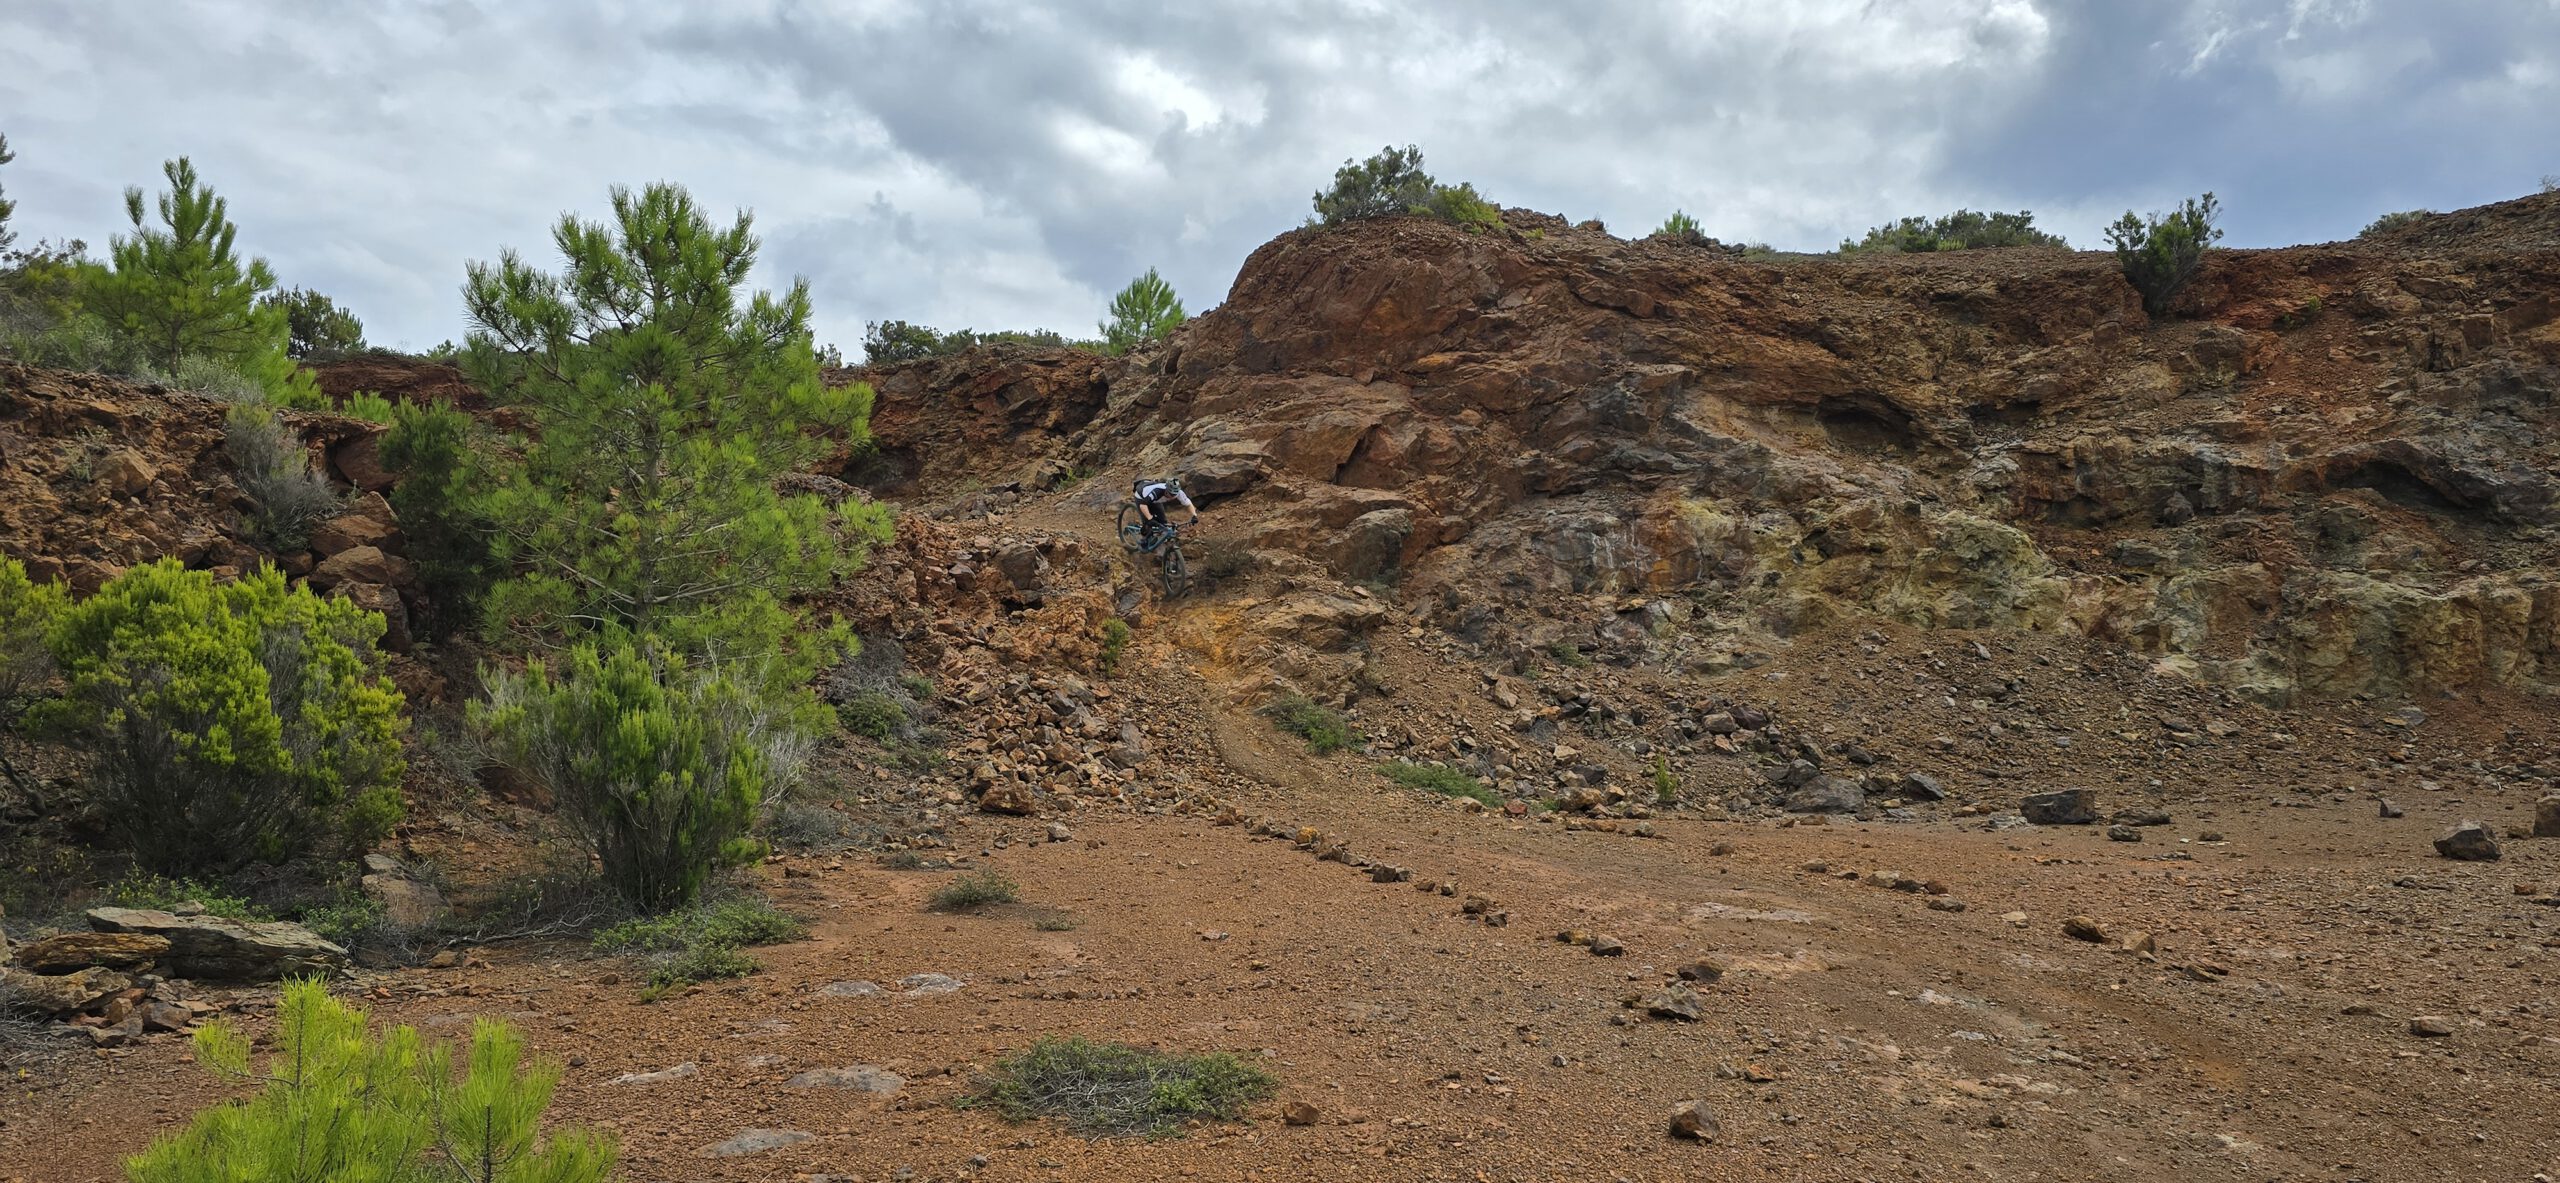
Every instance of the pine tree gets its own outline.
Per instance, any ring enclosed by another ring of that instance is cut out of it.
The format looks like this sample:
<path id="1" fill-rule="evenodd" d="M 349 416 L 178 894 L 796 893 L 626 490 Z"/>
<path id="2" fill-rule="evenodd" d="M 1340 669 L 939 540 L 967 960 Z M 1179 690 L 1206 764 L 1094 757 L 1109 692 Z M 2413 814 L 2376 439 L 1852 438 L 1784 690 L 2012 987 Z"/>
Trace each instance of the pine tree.
<path id="1" fill-rule="evenodd" d="M 111 267 L 90 295 L 91 304 L 128 338 L 146 361 L 174 375 L 189 358 L 207 358 L 238 364 L 283 354 L 287 328 L 282 310 L 261 310 L 257 297 L 276 286 L 273 274 L 263 259 L 242 260 L 235 252 L 237 228 L 227 217 L 227 202 L 201 183 L 189 158 L 181 157 L 163 166 L 171 189 L 157 199 L 158 228 L 147 223 L 143 189 L 133 186 L 125 191 L 125 207 L 133 232 L 111 242 Z"/>
<path id="2" fill-rule="evenodd" d="M 1114 297 L 1109 308 L 1110 319 L 1099 324 L 1108 353 L 1123 354 L 1140 344 L 1162 337 L 1187 319 L 1183 305 L 1171 286 L 1152 268 L 1135 280 Z"/>
<path id="3" fill-rule="evenodd" d="M 481 489 L 487 478 L 487 465 L 480 462 L 472 417 L 443 403 L 424 405 L 403 402 L 391 407 L 391 428 L 383 437 L 381 452 L 384 463 L 401 477 L 389 495 L 407 542 L 407 556 L 415 563 L 426 603 L 419 622 L 425 634 L 442 640 L 476 619 L 480 603 L 495 573 L 491 527 Z"/>
<path id="4" fill-rule="evenodd" d="M 599 631 L 654 637 L 678 654 L 761 658 L 797 647 L 802 677 L 835 650 L 836 634 L 804 630 L 784 605 L 789 597 L 825 588 L 888 532 L 887 512 L 866 502 L 832 509 L 816 496 L 780 496 L 773 482 L 844 443 L 864 442 L 873 393 L 863 385 L 829 388 L 820 379 L 811 342 L 808 285 L 739 298 L 758 248 L 748 214 L 716 229 L 685 189 L 661 182 L 638 191 L 614 189 L 612 225 L 563 218 L 553 233 L 567 270 L 556 275 L 535 270 L 510 250 L 496 266 L 473 264 L 464 290 L 472 331 L 464 366 L 496 397 L 528 407 L 539 427 L 520 470 L 489 499 L 504 554 L 523 572 L 491 590 L 491 612 L 539 644 Z"/>
<path id="5" fill-rule="evenodd" d="M 125 1166 L 131 1183 L 443 1183 L 599 1183 L 610 1176 L 618 1155 L 610 1141 L 585 1130 L 569 1130 L 542 1140 L 539 1125 L 560 1078 L 558 1065 L 524 1062 L 522 1038 L 503 1022 L 479 1019 L 458 1078 L 451 1046 L 427 1043 L 413 1027 L 399 1026 L 374 1036 L 365 1013 L 333 1000 L 317 980 L 288 982 L 278 1001 L 274 1051 L 261 1072 L 253 1070 L 250 1041 L 225 1022 L 210 1023 L 194 1037 L 199 1059 L 220 1074 L 263 1084 L 258 1094 L 201 1111 L 185 1131 L 160 1138 Z"/>
<path id="6" fill-rule="evenodd" d="M 294 359 L 327 359 L 347 356 L 365 348 L 361 319 L 336 304 L 327 294 L 308 289 L 295 288 L 266 295 L 261 301 L 261 308 L 272 307 L 282 309 L 288 326 L 287 354 Z"/>

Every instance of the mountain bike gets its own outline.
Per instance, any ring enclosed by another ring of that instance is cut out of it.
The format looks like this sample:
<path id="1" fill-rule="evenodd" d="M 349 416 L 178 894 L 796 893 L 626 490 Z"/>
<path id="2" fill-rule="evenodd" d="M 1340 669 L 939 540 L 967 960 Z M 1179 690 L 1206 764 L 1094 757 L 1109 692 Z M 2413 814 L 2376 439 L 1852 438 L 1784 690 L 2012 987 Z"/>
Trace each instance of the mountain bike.
<path id="1" fill-rule="evenodd" d="M 1118 521 L 1118 534 L 1124 549 L 1133 554 L 1153 554 L 1158 557 L 1164 592 L 1168 598 L 1179 598 L 1189 589 L 1190 579 L 1187 563 L 1181 549 L 1180 534 L 1189 524 L 1166 521 L 1152 547 L 1145 544 L 1145 515 L 1133 501 L 1121 510 Z"/>

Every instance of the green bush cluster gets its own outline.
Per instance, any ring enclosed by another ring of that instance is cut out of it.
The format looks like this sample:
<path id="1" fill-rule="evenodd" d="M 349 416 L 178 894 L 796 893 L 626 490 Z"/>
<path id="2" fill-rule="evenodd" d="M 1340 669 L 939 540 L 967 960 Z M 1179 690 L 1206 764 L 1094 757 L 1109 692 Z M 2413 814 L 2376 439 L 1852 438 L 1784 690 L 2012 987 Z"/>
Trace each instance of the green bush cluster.
<path id="1" fill-rule="evenodd" d="M 1425 790 L 1445 796 L 1473 799 L 1490 806 L 1500 806 L 1500 795 L 1473 776 L 1444 766 L 1399 761 L 1379 765 L 1378 772 L 1401 786 Z"/>
<path id="2" fill-rule="evenodd" d="M 1278 1082 L 1262 1069 L 1231 1053 L 1176 1055 L 1074 1037 L 1043 1037 L 1019 1054 L 1000 1059 L 961 1105 L 988 1107 L 1011 1122 L 1057 1117 L 1076 1132 L 1090 1137 L 1167 1136 L 1196 1120 L 1231 1120 L 1241 1116 L 1248 1106 L 1275 1093 Z"/>
<path id="3" fill-rule="evenodd" d="M 933 909 L 944 911 L 969 911 L 992 906 L 1017 902 L 1020 895 L 1020 883 L 995 868 L 986 868 L 960 877 L 935 892 L 929 900 Z"/>
<path id="4" fill-rule="evenodd" d="M 541 1125 L 562 1070 L 554 1063 L 526 1060 L 522 1038 L 504 1023 L 481 1018 L 458 1065 L 452 1046 L 428 1042 L 411 1026 L 371 1032 L 365 1013 L 331 999 L 319 981 L 288 983 L 279 999 L 272 1053 L 263 1067 L 253 1068 L 252 1040 L 223 1021 L 209 1024 L 194 1037 L 198 1060 L 228 1080 L 259 1085 L 255 1094 L 202 1111 L 180 1132 L 159 1138 L 125 1167 L 132 1183 L 233 1183 L 240 1180 L 468 1180 L 474 1183 L 600 1183 L 611 1176 L 619 1154 L 608 1137 L 576 1128 L 543 1136 Z"/>
<path id="5" fill-rule="evenodd" d="M 761 897 L 741 896 L 631 920 L 603 929 L 592 940 L 599 953 L 637 955 L 651 960 L 651 976 L 644 997 L 653 999 L 689 983 L 751 975 L 762 967 L 745 948 L 800 940 L 808 934 L 806 922 L 779 911 Z"/>
<path id="6" fill-rule="evenodd" d="M 909 719 L 906 707 L 893 696 L 879 691 L 860 691 L 836 708 L 839 720 L 847 731 L 884 745 L 896 742 L 907 730 Z"/>
<path id="7" fill-rule="evenodd" d="M 2129 283 L 2140 293 L 2145 311 L 2155 317 L 2168 315 L 2178 296 L 2201 270 L 2204 255 L 2225 233 L 2213 224 L 2218 208 L 2214 194 L 2207 192 L 2199 199 L 2187 199 L 2178 210 L 2142 219 L 2130 211 L 2105 231 Z"/>
<path id="8" fill-rule="evenodd" d="M 1440 218 L 1472 231 L 1500 227 L 1500 209 L 1477 192 L 1471 184 L 1441 185 L 1424 169 L 1421 149 L 1410 144 L 1400 149 L 1390 145 L 1364 161 L 1346 161 L 1336 173 L 1333 187 L 1313 195 L 1317 223 L 1328 225 L 1406 214 Z"/>
<path id="9" fill-rule="evenodd" d="M 899 320 L 867 322 L 863 344 L 866 364 L 880 365 L 954 355 L 985 345 L 1010 344 L 1050 348 L 1073 348 L 1100 351 L 1105 347 L 1102 341 L 1076 341 L 1050 330 L 979 331 L 966 328 L 944 331 Z"/>
<path id="10" fill-rule="evenodd" d="M 254 537 L 274 551 L 289 553 L 305 549 L 313 529 L 342 510 L 343 503 L 332 483 L 314 467 L 300 436 L 262 402 L 237 402 L 226 410 L 224 444 L 239 486 L 255 506 L 248 524 Z"/>
<path id="11" fill-rule="evenodd" d="M 135 568 L 79 603 L 58 600 L 46 629 L 46 650 L 64 685 L 61 699 L 43 704 L 44 723 L 93 754 L 89 799 L 146 870 L 170 874 L 227 870 L 254 860 L 280 861 L 311 852 L 359 852 L 386 833 L 399 815 L 401 696 L 380 671 L 375 648 L 384 620 L 344 600 L 317 596 L 268 567 L 224 585 L 171 559 Z"/>
<path id="12" fill-rule="evenodd" d="M 2424 209 L 2415 209 L 2384 214 L 2378 217 L 2361 230 L 2357 236 L 2361 240 L 2371 240 L 2384 237 L 2397 230 L 2420 223 L 2437 216 L 2435 211 Z"/>
<path id="13" fill-rule="evenodd" d="M 2070 249 L 2063 237 L 2035 229 L 2031 211 L 2010 212 L 1959 210 L 1937 218 L 1913 216 L 1870 229 L 1860 240 L 1844 240 L 1838 249 L 1840 254 L 1877 253 L 1928 253 L 1959 250 L 2011 247 L 2038 247 Z"/>
<path id="14" fill-rule="evenodd" d="M 823 707 L 803 693 L 779 691 L 762 675 L 712 662 L 685 664 L 653 640 L 579 643 L 555 662 L 532 661 L 520 672 L 492 672 L 487 699 L 470 707 L 472 721 L 497 739 L 510 765 L 550 788 L 564 818 L 597 858 L 606 883 L 633 905 L 653 912 L 683 906 L 698 895 L 715 869 L 752 862 L 763 850 L 749 835 L 765 796 L 795 770 L 808 745 L 822 730 Z"/>
<path id="15" fill-rule="evenodd" d="M 1101 645 L 1100 658 L 1102 668 L 1106 673 L 1116 671 L 1132 639 L 1132 631 L 1124 619 L 1113 617 L 1105 620 L 1100 627 Z"/>
<path id="16" fill-rule="evenodd" d="M 1340 713 L 1301 694 L 1289 694 L 1264 707 L 1263 714 L 1282 730 L 1306 741 L 1310 752 L 1317 755 L 1327 755 L 1357 746 L 1361 741 L 1348 719 Z"/>

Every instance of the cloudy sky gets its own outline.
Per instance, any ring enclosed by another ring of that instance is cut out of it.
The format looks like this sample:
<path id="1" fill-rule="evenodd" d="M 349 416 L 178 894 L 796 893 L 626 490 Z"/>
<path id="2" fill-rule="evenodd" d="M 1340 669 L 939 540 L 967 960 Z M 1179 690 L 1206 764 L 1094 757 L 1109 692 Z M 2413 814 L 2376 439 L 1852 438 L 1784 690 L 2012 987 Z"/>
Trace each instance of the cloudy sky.
<path id="1" fill-rule="evenodd" d="M 1299 222 L 1336 165 L 1390 143 L 1422 145 L 1432 171 L 1497 199 L 1639 233 L 1681 206 L 1719 237 L 1814 250 L 1901 214 L 2021 207 L 2083 246 L 2116 214 L 2214 189 L 2235 246 L 2345 238 L 2383 210 L 2462 207 L 2524 194 L 2560 168 L 2560 0 L 1388 0 L 995 3 L 822 0 L 607 4 L 577 0 L 11 0 L 0 8 L 0 129 L 21 159 L 0 171 L 23 237 L 105 239 L 119 228 L 123 186 L 158 182 L 161 161 L 185 153 L 229 201 L 245 248 L 268 257 L 285 283 L 324 289 L 360 313 L 375 341 L 418 349 L 461 334 L 462 265 L 512 245 L 547 260 L 549 224 L 564 210 L 600 216 L 611 184 L 675 179 L 717 208 L 750 207 L 765 238 L 763 282 L 811 279 L 821 338 L 855 352 L 866 319 L 1089 333 L 1110 293 L 1150 265 L 1163 269 L 1196 313 L 1219 302 L 1248 251 Z"/>

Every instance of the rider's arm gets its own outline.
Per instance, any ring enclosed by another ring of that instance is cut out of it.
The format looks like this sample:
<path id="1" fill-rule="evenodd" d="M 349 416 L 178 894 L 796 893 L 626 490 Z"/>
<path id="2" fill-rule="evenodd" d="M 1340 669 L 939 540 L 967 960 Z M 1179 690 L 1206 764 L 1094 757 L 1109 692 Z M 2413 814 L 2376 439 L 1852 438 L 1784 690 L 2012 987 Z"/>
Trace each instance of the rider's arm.
<path id="1" fill-rule="evenodd" d="M 1176 496 L 1190 515 L 1189 522 L 1197 522 L 1201 514 L 1186 492 L 1177 487 L 1174 491 Z"/>

